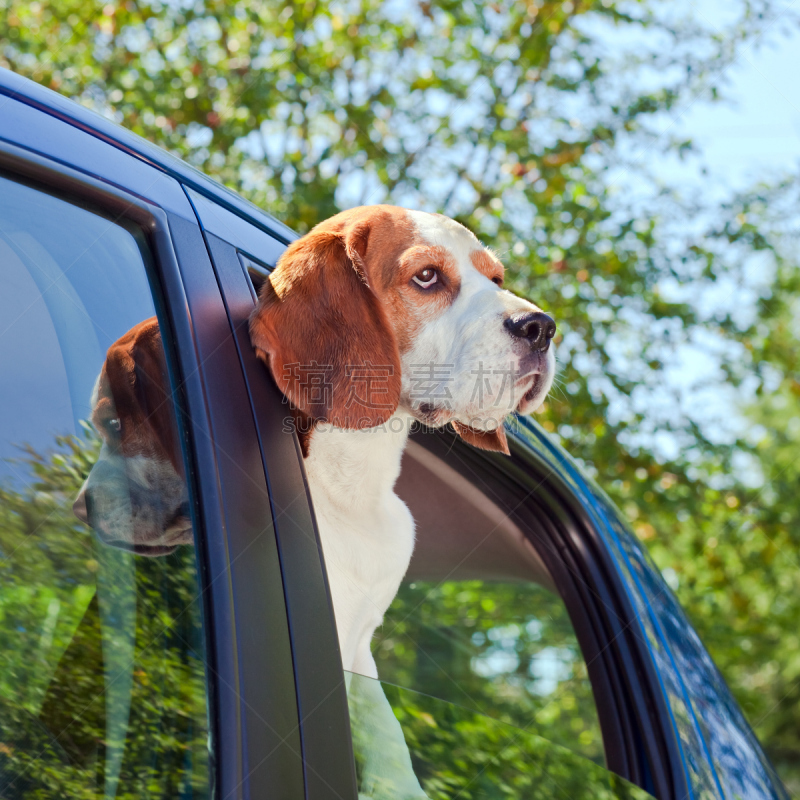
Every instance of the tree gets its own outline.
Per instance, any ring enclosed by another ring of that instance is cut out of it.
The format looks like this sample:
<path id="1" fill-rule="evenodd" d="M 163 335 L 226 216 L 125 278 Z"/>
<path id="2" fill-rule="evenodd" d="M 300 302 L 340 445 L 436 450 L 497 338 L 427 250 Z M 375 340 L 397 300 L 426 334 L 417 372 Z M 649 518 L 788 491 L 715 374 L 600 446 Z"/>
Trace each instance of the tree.
<path id="1" fill-rule="evenodd" d="M 770 472 L 777 449 L 787 458 L 794 441 L 786 405 L 771 415 L 769 396 L 792 398 L 791 356 L 796 333 L 754 301 L 749 319 L 728 306 L 708 317 L 694 301 L 699 290 L 730 280 L 742 283 L 747 260 L 759 254 L 792 270 L 749 199 L 694 205 L 654 180 L 646 165 L 654 153 L 687 153 L 692 144 L 658 132 L 658 123 L 697 96 L 716 98 L 723 71 L 742 42 L 756 42 L 779 22 L 795 23 L 771 0 L 740 0 L 733 23 L 716 32 L 654 0 L 531 0 L 413 2 L 195 2 L 61 0 L 53 4 L 0 0 L 0 63 L 102 111 L 234 188 L 301 232 L 345 206 L 382 200 L 445 212 L 465 223 L 500 253 L 508 267 L 510 287 L 529 296 L 558 318 L 561 381 L 542 417 L 542 425 L 562 439 L 628 513 L 637 532 L 678 580 L 678 592 L 786 778 L 800 786 L 800 699 L 794 679 L 794 558 L 772 556 L 762 532 L 782 554 L 798 552 L 790 525 L 798 511 L 791 490 L 776 493 L 769 507 L 748 500 L 744 463 L 761 464 L 768 485 L 786 483 Z M 712 352 L 715 372 L 706 380 L 714 398 L 722 385 L 752 391 L 753 415 L 776 425 L 771 445 L 750 445 L 745 430 L 725 432 L 699 420 L 668 380 L 669 367 L 687 342 Z M 625 170 L 635 171 L 637 192 L 630 197 L 613 192 Z M 781 359 L 781 386 L 770 389 L 771 360 Z M 794 292 L 793 286 L 768 282 L 755 293 Z"/>

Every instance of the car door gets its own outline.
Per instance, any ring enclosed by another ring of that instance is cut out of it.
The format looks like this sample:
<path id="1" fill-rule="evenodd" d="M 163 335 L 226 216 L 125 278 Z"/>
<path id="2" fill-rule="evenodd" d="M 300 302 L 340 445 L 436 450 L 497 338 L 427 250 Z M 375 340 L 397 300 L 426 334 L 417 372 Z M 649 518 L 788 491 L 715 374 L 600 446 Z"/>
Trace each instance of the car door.
<path id="1" fill-rule="evenodd" d="M 415 432 L 406 455 L 398 489 L 417 519 L 418 545 L 408 576 L 373 645 L 384 685 L 376 688 L 368 678 L 342 675 L 320 547 L 290 411 L 250 347 L 247 324 L 258 289 L 288 242 L 284 233 L 271 228 L 268 216 L 257 226 L 187 188 L 198 215 L 236 333 L 273 498 L 301 708 L 312 708 L 313 714 L 301 716 L 301 729 L 312 776 L 306 786 L 322 795 L 331 789 L 346 797 L 358 790 L 365 736 L 360 709 L 364 697 L 386 696 L 401 726 L 417 773 L 431 797 L 471 796 L 484 798 L 552 796 L 553 792 L 638 796 L 633 786 L 615 777 L 604 765 L 661 797 L 682 796 L 680 764 L 671 762 L 663 731 L 653 723 L 639 674 L 627 675 L 619 663 L 620 646 L 611 648 L 596 635 L 596 606 L 611 602 L 605 586 L 582 578 L 587 565 L 576 566 L 556 533 L 521 516 L 538 488 L 532 483 L 518 499 L 502 459 L 482 455 L 445 433 Z M 501 697 L 518 680 L 509 672 L 526 674 L 516 700 Z M 617 615 L 609 638 L 621 637 L 627 623 Z M 516 489 L 528 479 L 517 463 Z M 387 739 L 376 744 L 389 749 L 397 744 Z M 349 720 L 345 684 L 349 686 Z M 386 797 L 397 793 L 387 785 Z"/>
<path id="2" fill-rule="evenodd" d="M 471 796 L 485 798 L 599 794 L 636 796 L 636 791 L 616 774 L 660 798 L 748 796 L 785 797 L 783 790 L 712 663 L 663 582 L 606 499 L 537 427 L 519 419 L 512 431 L 513 459 L 478 452 L 446 432 L 414 432 L 397 489 L 417 519 L 418 543 L 409 573 L 373 644 L 384 694 L 400 724 L 418 776 L 431 797 Z M 358 697 L 377 695 L 371 679 L 341 674 L 321 551 L 289 410 L 251 351 L 246 324 L 258 290 L 291 237 L 284 228 L 253 208 L 247 219 L 192 189 L 186 189 L 201 223 L 235 332 L 271 489 L 287 599 L 300 707 L 312 710 L 300 717 L 309 792 L 315 796 L 334 790 L 343 798 L 360 789 L 362 752 L 376 731 L 361 725 Z M 377 746 L 389 749 L 397 742 L 378 737 Z M 441 500 L 461 484 L 449 507 Z"/>
<path id="3" fill-rule="evenodd" d="M 46 112 L 19 91 L 0 97 L 0 282 L 2 286 L 0 430 L 0 569 L 0 637 L 3 653 L 0 674 L 0 782 L 2 797 L 203 797 L 301 797 L 305 779 L 293 661 L 273 511 L 236 342 L 194 210 L 178 181 L 119 147 Z"/>

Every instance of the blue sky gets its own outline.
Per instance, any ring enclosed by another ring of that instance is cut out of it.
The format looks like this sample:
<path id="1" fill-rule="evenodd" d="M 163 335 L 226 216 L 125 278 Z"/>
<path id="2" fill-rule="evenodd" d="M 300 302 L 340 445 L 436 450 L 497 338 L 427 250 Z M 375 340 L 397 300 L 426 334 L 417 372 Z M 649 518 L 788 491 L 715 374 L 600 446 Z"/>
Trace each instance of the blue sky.
<path id="1" fill-rule="evenodd" d="M 791 12 L 800 13 L 800 0 L 784 3 L 785 13 L 758 40 L 739 45 L 734 59 L 717 84 L 725 100 L 713 103 L 703 93 L 659 120 L 654 129 L 694 141 L 696 153 L 681 162 L 675 155 L 654 157 L 654 149 L 643 148 L 633 160 L 689 201 L 705 201 L 712 213 L 716 203 L 725 200 L 737 189 L 744 190 L 762 182 L 773 183 L 789 175 L 797 175 L 800 164 L 800 31 L 782 32 L 782 22 Z M 771 261 L 753 259 L 744 272 L 745 286 L 723 278 L 712 284 L 679 286 L 679 298 L 705 309 L 712 325 L 677 348 L 671 368 L 666 373 L 667 384 L 681 393 L 680 408 L 718 442 L 731 441 L 748 427 L 748 421 L 735 411 L 738 403 L 751 397 L 756 384 L 746 381 L 741 392 L 735 391 L 719 368 L 724 355 L 736 358 L 736 343 L 713 334 L 715 310 L 723 308 L 746 316 L 771 280 Z M 657 412 L 658 394 L 647 394 L 647 405 L 663 433 L 641 439 L 665 457 L 676 457 L 680 442 L 661 427 L 679 412 L 664 396 L 667 407 Z M 741 5 L 720 0 L 685 0 L 695 17 L 708 28 L 719 29 L 730 21 L 731 7 L 740 12 Z M 630 166 L 613 174 L 611 182 L 626 207 L 632 197 L 635 208 L 639 191 L 650 191 Z M 697 220 L 685 219 L 682 227 L 688 231 Z M 758 484 L 760 476 L 751 474 L 752 483 Z M 736 262 L 737 254 L 732 252 L 729 259 Z M 753 465 L 741 465 L 749 471 Z"/>
<path id="2" fill-rule="evenodd" d="M 759 42 L 740 46 L 735 61 L 726 71 L 723 90 L 729 101 L 709 105 L 700 98 L 682 113 L 678 129 L 694 139 L 703 152 L 712 179 L 740 188 L 759 180 L 782 175 L 791 169 L 796 172 L 800 159 L 800 31 L 785 36 L 777 23 L 769 29 Z M 718 20 L 725 7 L 717 0 L 703 0 L 696 4 L 698 15 L 710 22 Z M 800 3 L 786 3 L 787 13 L 800 11 Z"/>

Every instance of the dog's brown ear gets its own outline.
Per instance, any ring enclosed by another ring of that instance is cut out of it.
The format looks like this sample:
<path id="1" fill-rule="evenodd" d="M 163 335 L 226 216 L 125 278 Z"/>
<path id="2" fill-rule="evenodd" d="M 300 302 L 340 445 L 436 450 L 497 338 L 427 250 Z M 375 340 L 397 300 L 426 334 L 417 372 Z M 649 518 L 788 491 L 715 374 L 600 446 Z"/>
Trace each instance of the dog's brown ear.
<path id="1" fill-rule="evenodd" d="M 327 421 L 341 428 L 357 429 L 378 426 L 393 414 L 399 402 L 401 380 L 398 344 L 379 299 L 370 286 L 362 258 L 370 233 L 366 223 L 340 231 L 315 230 L 290 245 L 261 289 L 256 307 L 250 319 L 250 334 L 257 356 L 265 362 L 278 386 L 293 406 L 314 421 Z"/>
<path id="2" fill-rule="evenodd" d="M 496 429 L 490 431 L 485 431 L 470 427 L 459 422 L 453 420 L 452 425 L 458 435 L 470 444 L 480 449 L 503 452 L 506 455 L 510 455 L 510 452 L 504 427 L 501 423 Z"/>
<path id="3" fill-rule="evenodd" d="M 134 391 L 145 419 L 157 440 L 178 474 L 184 475 L 184 467 L 181 455 L 175 414 L 176 406 L 172 396 L 160 329 L 156 318 L 152 318 L 141 325 L 133 343 L 130 354 L 133 361 Z"/>
<path id="4" fill-rule="evenodd" d="M 161 335 L 157 320 L 153 317 L 135 326 L 109 348 L 99 382 L 97 403 L 91 416 L 97 429 L 102 429 L 104 420 L 114 418 L 118 420 L 120 442 L 124 455 L 157 455 L 170 461 L 178 474 L 183 474 L 183 462 L 180 454 L 177 429 Z"/>

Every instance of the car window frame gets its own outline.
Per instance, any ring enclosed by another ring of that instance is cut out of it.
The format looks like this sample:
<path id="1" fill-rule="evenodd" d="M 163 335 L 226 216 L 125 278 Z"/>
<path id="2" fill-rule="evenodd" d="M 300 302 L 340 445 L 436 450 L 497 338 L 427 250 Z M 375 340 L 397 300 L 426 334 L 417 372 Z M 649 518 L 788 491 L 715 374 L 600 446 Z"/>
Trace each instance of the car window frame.
<path id="1" fill-rule="evenodd" d="M 274 509 L 275 530 L 280 552 L 295 672 L 304 763 L 306 767 L 306 800 L 324 800 L 333 793 L 344 800 L 356 800 L 358 795 L 345 684 L 331 600 L 322 551 L 297 433 L 284 429 L 289 407 L 250 345 L 248 321 L 256 299 L 249 270 L 256 269 L 264 276 L 270 268 L 254 261 L 249 254 L 252 237 L 241 237 L 241 221 L 234 222 L 232 213 L 221 207 L 215 209 L 212 231 L 205 227 L 206 214 L 200 216 L 203 232 L 235 334 L 257 428 L 258 439 Z M 275 239 L 274 260 L 287 245 Z M 216 232 L 225 232 L 234 242 L 221 238 Z"/>
<path id="2" fill-rule="evenodd" d="M 142 233 L 152 256 L 152 295 L 161 322 L 169 333 L 163 337 L 168 368 L 177 397 L 176 408 L 196 535 L 205 653 L 213 794 L 238 800 L 272 791 L 272 797 L 295 798 L 303 783 L 303 767 L 298 745 L 298 716 L 283 594 L 274 536 L 263 536 L 245 559 L 236 557 L 249 547 L 246 515 L 253 507 L 243 508 L 240 498 L 230 496 L 235 477 L 219 461 L 220 444 L 234 452 L 243 439 L 255 440 L 228 319 L 197 222 L 159 205 L 160 191 L 166 191 L 173 209 L 177 180 L 156 171 L 147 200 L 119 187 L 125 182 L 125 171 L 118 171 L 114 186 L 67 165 L 61 152 L 58 161 L 8 141 L 6 126 L 14 126 L 11 114 L 0 123 L 0 172 L 13 180 L 18 180 L 114 221 L 132 224 Z M 265 612 L 263 598 L 254 598 L 252 565 L 272 564 L 273 592 L 259 592 L 268 596 L 273 606 Z M 263 475 L 260 491 L 248 491 L 265 509 L 271 526 L 269 491 Z M 230 404 L 222 408 L 213 387 L 223 386 Z M 82 152 L 84 158 L 97 140 L 85 133 Z M 127 156 L 133 173 L 152 169 Z M 259 640 L 248 633 L 256 624 L 263 637 Z M 39 112 L 44 129 L 51 121 L 46 114 Z M 267 692 L 253 689 L 267 678 Z"/>

